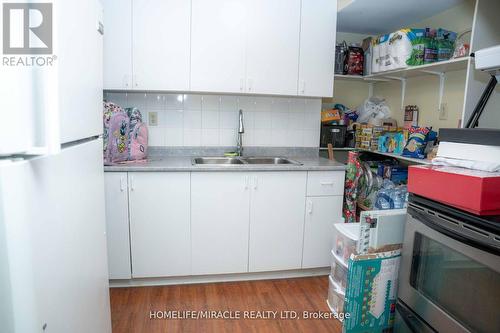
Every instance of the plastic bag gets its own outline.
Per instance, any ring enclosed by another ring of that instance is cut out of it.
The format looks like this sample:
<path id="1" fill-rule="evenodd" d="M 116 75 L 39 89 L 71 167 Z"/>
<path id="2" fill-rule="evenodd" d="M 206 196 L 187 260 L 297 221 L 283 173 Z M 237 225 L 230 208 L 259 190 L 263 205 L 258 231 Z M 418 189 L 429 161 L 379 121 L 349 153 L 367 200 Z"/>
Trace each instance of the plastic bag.
<path id="1" fill-rule="evenodd" d="M 368 123 L 372 124 L 377 125 L 384 119 L 389 118 L 390 114 L 390 109 L 384 99 L 379 98 L 375 97 L 371 97 L 366 99 L 364 103 L 357 108 L 358 117 L 357 122 L 364 123 Z"/>

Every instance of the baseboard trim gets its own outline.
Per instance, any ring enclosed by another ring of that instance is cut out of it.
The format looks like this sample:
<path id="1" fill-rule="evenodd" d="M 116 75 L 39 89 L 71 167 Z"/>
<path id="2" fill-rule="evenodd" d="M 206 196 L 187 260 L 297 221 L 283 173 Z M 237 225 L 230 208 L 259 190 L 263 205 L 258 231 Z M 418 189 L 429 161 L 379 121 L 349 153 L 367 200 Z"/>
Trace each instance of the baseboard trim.
<path id="1" fill-rule="evenodd" d="M 294 278 L 318 276 L 328 275 L 330 272 L 330 267 L 295 270 L 277 271 L 269 272 L 247 273 L 224 274 L 216 275 L 188 276 L 176 277 L 146 278 L 139 278 L 124 280 L 109 280 L 110 288 L 127 287 L 158 286 L 163 286 L 185 284 L 194 284 L 209 283 L 226 282 L 243 281 L 262 280 L 277 279 Z"/>

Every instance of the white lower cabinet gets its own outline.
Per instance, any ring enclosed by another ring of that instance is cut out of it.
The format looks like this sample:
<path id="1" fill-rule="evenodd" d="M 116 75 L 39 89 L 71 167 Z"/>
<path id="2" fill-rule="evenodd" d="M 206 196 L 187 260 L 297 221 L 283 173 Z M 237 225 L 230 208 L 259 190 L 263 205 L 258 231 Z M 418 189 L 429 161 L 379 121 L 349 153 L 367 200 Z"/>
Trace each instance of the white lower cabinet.
<path id="1" fill-rule="evenodd" d="M 288 270 L 329 266 L 329 256 L 332 244 L 332 225 L 341 218 L 343 196 L 336 193 L 343 185 L 343 171 L 325 173 L 321 172 L 289 171 L 288 172 L 152 172 L 106 173 L 106 206 L 108 249 L 110 279 L 120 279 L 219 274 Z"/>
<path id="2" fill-rule="evenodd" d="M 306 268 L 325 267 L 330 265 L 330 252 L 332 247 L 333 223 L 340 223 L 342 212 L 343 196 L 326 196 L 322 197 L 306 197 L 306 207 L 304 231 L 304 237 L 302 263 L 302 268 Z"/>
<path id="3" fill-rule="evenodd" d="M 249 263 L 249 271 L 253 272 L 296 269 L 301 268 L 304 217 L 304 203 L 305 199 L 307 172 L 260 172 L 252 174 L 250 208 Z"/>
<path id="4" fill-rule="evenodd" d="M 129 235 L 128 198 L 127 173 L 122 172 L 118 173 L 112 172 L 107 172 L 104 177 L 105 183 L 106 230 L 107 242 L 108 263 L 109 279 L 131 279 L 131 274 L 130 248 Z"/>
<path id="5" fill-rule="evenodd" d="M 132 278 L 179 276 L 190 275 L 191 271 L 190 206 L 190 172 L 134 172 L 129 174 L 130 233 L 132 265 Z"/>
<path id="6" fill-rule="evenodd" d="M 248 271 L 249 194 L 249 174 L 241 172 L 193 172 L 191 176 L 191 221 L 192 253 L 192 273 L 196 275 L 211 274 L 240 273 Z"/>

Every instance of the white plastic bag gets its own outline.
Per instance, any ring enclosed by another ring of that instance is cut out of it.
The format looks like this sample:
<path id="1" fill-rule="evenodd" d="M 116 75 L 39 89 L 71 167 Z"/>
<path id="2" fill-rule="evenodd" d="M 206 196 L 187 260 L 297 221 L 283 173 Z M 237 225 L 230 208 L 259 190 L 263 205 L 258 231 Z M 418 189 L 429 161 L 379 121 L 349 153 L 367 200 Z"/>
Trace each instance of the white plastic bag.
<path id="1" fill-rule="evenodd" d="M 364 103 L 357 108 L 358 116 L 357 122 L 364 123 L 376 124 L 381 123 L 382 120 L 390 117 L 390 109 L 384 99 L 376 97 L 371 97 L 366 99 Z"/>

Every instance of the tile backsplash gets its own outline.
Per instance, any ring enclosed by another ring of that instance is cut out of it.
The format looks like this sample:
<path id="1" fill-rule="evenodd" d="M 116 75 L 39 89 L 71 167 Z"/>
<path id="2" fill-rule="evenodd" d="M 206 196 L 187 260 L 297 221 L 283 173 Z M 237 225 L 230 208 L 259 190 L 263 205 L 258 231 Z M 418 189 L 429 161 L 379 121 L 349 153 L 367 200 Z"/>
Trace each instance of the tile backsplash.
<path id="1" fill-rule="evenodd" d="M 238 110 L 243 109 L 245 133 L 243 135 L 243 146 L 302 147 L 319 147 L 321 99 L 317 98 L 302 98 L 220 95 L 182 94 L 140 93 L 125 93 L 105 92 L 104 98 L 123 107 L 138 107 L 142 112 L 144 122 L 148 124 L 150 146 L 236 146 L 238 123 Z"/>

